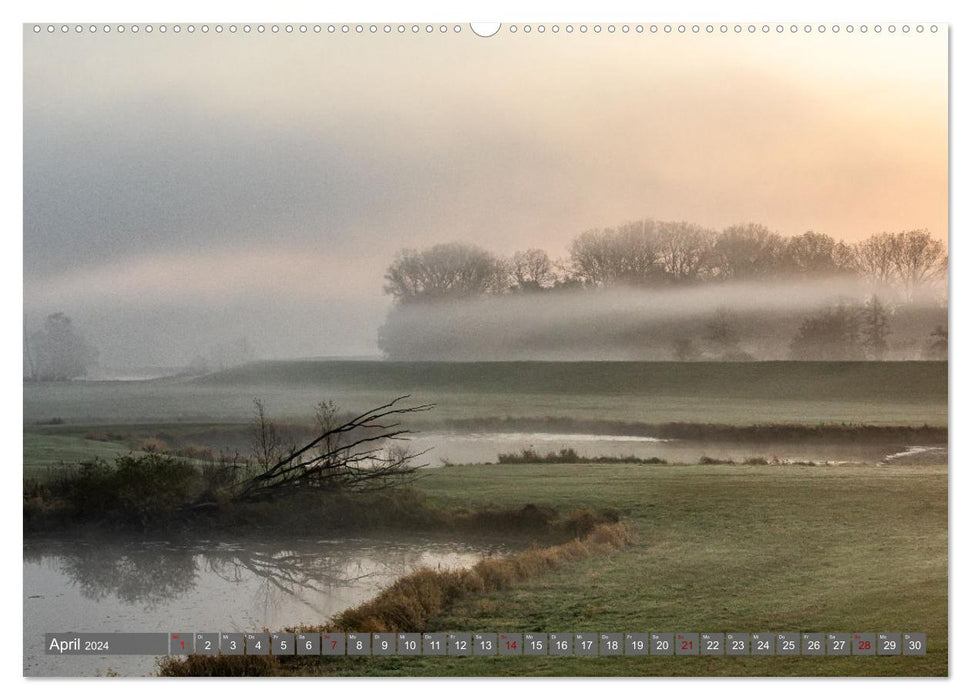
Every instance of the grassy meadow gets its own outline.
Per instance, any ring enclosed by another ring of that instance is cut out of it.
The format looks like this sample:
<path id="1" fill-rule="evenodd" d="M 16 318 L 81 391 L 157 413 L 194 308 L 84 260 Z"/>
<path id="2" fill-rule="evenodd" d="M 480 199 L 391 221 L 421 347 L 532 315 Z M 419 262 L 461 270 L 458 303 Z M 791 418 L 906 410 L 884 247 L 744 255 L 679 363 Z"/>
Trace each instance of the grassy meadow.
<path id="1" fill-rule="evenodd" d="M 419 485 L 431 500 L 445 506 L 548 504 L 560 508 L 615 507 L 634 532 L 634 543 L 615 553 L 578 560 L 508 589 L 464 598 L 428 623 L 429 630 L 482 631 L 696 631 L 925 631 L 929 637 L 926 657 L 605 657 L 592 659 L 543 657 L 495 658 L 351 658 L 282 664 L 278 673 L 337 675 L 796 675 L 947 675 L 947 472 L 945 467 L 644 466 L 636 465 L 479 465 L 434 470 Z"/>
<path id="2" fill-rule="evenodd" d="M 607 421 L 656 423 L 687 422 L 744 425 L 759 423 L 866 423 L 878 425 L 947 425 L 947 364 L 943 362 L 761 362 L 757 363 L 597 362 L 506 362 L 470 363 L 346 361 L 283 361 L 251 364 L 202 377 L 130 382 L 27 383 L 24 387 L 24 420 L 26 427 L 53 422 L 66 424 L 235 423 L 251 419 L 254 396 L 263 398 L 276 417 L 304 420 L 320 400 L 331 399 L 347 410 L 360 410 L 384 403 L 391 397 L 408 393 L 422 403 L 435 403 L 438 409 L 425 417 L 425 425 L 445 425 L 454 420 L 469 421 L 507 417 L 595 419 Z"/>
<path id="3" fill-rule="evenodd" d="M 423 471 L 413 486 L 430 510 L 514 509 L 533 504 L 565 514 L 585 509 L 615 511 L 633 538 L 625 547 L 576 560 L 503 588 L 460 597 L 428 620 L 427 630 L 518 632 L 649 632 L 806 631 L 927 632 L 927 657 L 820 657 L 392 658 L 285 660 L 272 666 L 273 673 L 308 675 L 948 675 L 947 465 L 859 464 L 548 464 L 460 464 Z M 245 427 L 252 414 L 252 397 L 261 396 L 277 417 L 306 422 L 315 403 L 330 398 L 347 410 L 366 409 L 403 393 L 438 406 L 414 426 L 492 430 L 529 421 L 529 430 L 542 430 L 542 421 L 598 421 L 599 428 L 684 422 L 745 429 L 782 424 L 855 430 L 868 426 L 930 426 L 947 439 L 947 364 L 938 362 L 832 363 L 411 363 L 310 361 L 259 363 L 195 379 L 24 385 L 24 475 L 38 477 L 61 462 L 139 452 L 163 445 L 233 443 L 245 450 Z"/>

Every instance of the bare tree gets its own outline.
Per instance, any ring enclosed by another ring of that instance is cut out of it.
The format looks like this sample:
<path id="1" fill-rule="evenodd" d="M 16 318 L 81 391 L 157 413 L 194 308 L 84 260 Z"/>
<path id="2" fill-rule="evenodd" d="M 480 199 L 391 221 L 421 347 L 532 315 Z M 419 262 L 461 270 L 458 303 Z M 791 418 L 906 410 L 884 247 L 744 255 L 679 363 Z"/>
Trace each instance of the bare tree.
<path id="1" fill-rule="evenodd" d="M 714 236 L 713 232 L 688 222 L 662 222 L 657 225 L 657 260 L 668 277 L 677 282 L 699 280 L 707 271 L 712 262 L 712 247 L 714 243 Z"/>
<path id="2" fill-rule="evenodd" d="M 250 435 L 251 449 L 256 462 L 264 472 L 283 457 L 285 450 L 286 437 L 283 430 L 278 427 L 275 421 L 268 417 L 264 402 L 258 398 L 253 398 L 255 413 L 250 426 Z"/>
<path id="3" fill-rule="evenodd" d="M 421 466 L 412 461 L 423 453 L 413 454 L 391 443 L 406 439 L 411 431 L 402 427 L 400 416 L 431 410 L 431 404 L 406 407 L 397 404 L 410 397 L 406 395 L 347 420 L 327 430 L 300 448 L 294 450 L 264 471 L 243 483 L 235 500 L 259 500 L 307 489 L 369 490 L 386 488 L 408 481 Z M 328 443 L 337 445 L 333 448 L 319 447 Z"/>
<path id="4" fill-rule="evenodd" d="M 933 238 L 928 230 L 913 230 L 894 234 L 894 270 L 907 298 L 911 299 L 919 287 L 932 280 L 945 276 L 947 269 L 947 256 L 943 243 Z"/>
<path id="5" fill-rule="evenodd" d="M 557 279 L 553 264 L 546 252 L 540 249 L 530 249 L 523 251 L 518 251 L 511 257 L 511 274 L 516 288 L 520 291 L 539 291 L 552 288 Z"/>
<path id="6" fill-rule="evenodd" d="M 898 241 L 892 233 L 881 233 L 872 235 L 854 246 L 853 250 L 855 267 L 862 276 L 872 283 L 882 285 L 889 285 L 894 281 L 897 270 L 898 253 L 896 249 Z"/>
<path id="7" fill-rule="evenodd" d="M 728 280 L 755 279 L 769 277 L 779 272 L 779 265 L 786 244 L 782 237 L 759 224 L 750 223 L 728 227 L 718 235 L 712 249 L 713 271 L 718 278 Z"/>
<path id="8" fill-rule="evenodd" d="M 659 255 L 656 222 L 647 219 L 623 224 L 615 229 L 591 230 L 584 232 L 573 241 L 571 247 L 571 262 L 575 274 L 589 286 L 608 286 L 614 284 L 645 285 L 659 283 L 664 277 L 664 272 L 659 262 Z"/>
<path id="9" fill-rule="evenodd" d="M 848 248 L 840 248 L 840 243 L 828 235 L 812 231 L 808 231 L 802 234 L 788 239 L 785 246 L 785 263 L 794 273 L 805 276 L 814 276 L 829 275 L 846 270 L 848 259 Z"/>
<path id="10" fill-rule="evenodd" d="M 504 265 L 496 256 L 476 246 L 460 243 L 438 244 L 422 251 L 407 249 L 400 251 L 386 272 L 384 291 L 401 303 L 472 297 L 488 293 L 502 292 L 506 285 Z"/>
<path id="11" fill-rule="evenodd" d="M 595 286 L 605 286 L 614 280 L 613 255 L 610 237 L 610 229 L 606 231 L 596 230 L 584 231 L 572 241 L 570 251 L 570 262 L 573 273 L 586 285 Z"/>
<path id="12" fill-rule="evenodd" d="M 314 421 L 316 434 L 327 436 L 315 448 L 318 455 L 329 455 L 332 461 L 342 458 L 341 449 L 343 441 L 343 434 L 334 430 L 340 425 L 339 408 L 333 401 L 325 400 L 316 405 Z"/>

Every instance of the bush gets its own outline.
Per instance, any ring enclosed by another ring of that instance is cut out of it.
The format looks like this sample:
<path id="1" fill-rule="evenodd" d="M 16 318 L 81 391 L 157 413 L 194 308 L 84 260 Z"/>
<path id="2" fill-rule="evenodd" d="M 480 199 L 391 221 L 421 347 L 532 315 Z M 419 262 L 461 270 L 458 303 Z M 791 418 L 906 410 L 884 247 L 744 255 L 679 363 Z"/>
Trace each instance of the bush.
<path id="1" fill-rule="evenodd" d="M 714 458 L 706 456 L 702 456 L 698 461 L 698 465 L 732 465 L 736 463 L 730 459 Z"/>
<path id="2" fill-rule="evenodd" d="M 581 456 L 572 448 L 565 448 L 557 452 L 549 452 L 543 455 L 532 449 L 524 449 L 517 453 L 499 453 L 498 458 L 498 464 L 622 464 L 659 465 L 667 464 L 666 460 L 657 457 L 645 458 L 639 458 L 632 455 L 624 456 L 605 456 L 587 457 Z"/>
<path id="3" fill-rule="evenodd" d="M 46 484 L 34 486 L 29 494 L 25 493 L 25 516 L 30 516 L 31 512 L 43 512 L 59 506 L 62 514 L 81 521 L 109 521 L 145 524 L 151 520 L 167 514 L 192 502 L 199 493 L 202 484 L 200 472 L 193 466 L 180 459 L 152 453 L 144 455 L 126 455 L 118 457 L 113 467 L 101 458 L 55 469 Z"/>

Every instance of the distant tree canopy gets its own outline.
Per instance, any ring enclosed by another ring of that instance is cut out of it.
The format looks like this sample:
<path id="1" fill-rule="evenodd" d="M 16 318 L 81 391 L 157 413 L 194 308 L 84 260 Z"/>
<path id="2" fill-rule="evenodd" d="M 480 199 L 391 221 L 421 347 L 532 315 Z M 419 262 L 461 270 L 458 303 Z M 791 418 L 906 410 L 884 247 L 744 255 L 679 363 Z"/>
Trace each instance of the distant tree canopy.
<path id="1" fill-rule="evenodd" d="M 505 282 L 506 266 L 494 255 L 476 246 L 459 243 L 437 244 L 422 251 L 406 249 L 399 252 L 385 275 L 385 292 L 404 303 L 466 298 L 499 291 Z"/>
<path id="2" fill-rule="evenodd" d="M 402 249 L 387 270 L 385 291 L 400 303 L 423 302 L 520 292 L 538 292 L 569 288 L 602 288 L 614 286 L 655 287 L 710 282 L 802 278 L 842 275 L 866 280 L 880 286 L 896 286 L 907 300 L 924 284 L 946 276 L 948 256 L 944 245 L 925 230 L 876 234 L 852 246 L 814 230 L 788 238 L 755 223 L 735 225 L 718 232 L 687 222 L 667 222 L 645 219 L 614 227 L 583 231 L 571 243 L 567 260 L 553 261 L 543 249 L 520 250 L 506 260 L 474 245 L 459 243 L 438 244 L 424 250 Z"/>
<path id="3" fill-rule="evenodd" d="M 42 329 L 32 334 L 25 348 L 28 364 L 29 379 L 42 381 L 64 381 L 84 376 L 97 359 L 97 352 L 75 331 L 71 319 L 63 313 L 59 312 L 47 316 Z"/>

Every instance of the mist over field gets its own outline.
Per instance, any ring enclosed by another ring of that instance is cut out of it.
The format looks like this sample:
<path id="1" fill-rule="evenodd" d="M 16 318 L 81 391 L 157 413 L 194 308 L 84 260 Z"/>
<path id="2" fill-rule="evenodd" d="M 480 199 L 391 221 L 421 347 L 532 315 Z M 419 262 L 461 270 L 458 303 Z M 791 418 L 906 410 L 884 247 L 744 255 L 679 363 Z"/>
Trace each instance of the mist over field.
<path id="1" fill-rule="evenodd" d="M 394 34 L 348 46 L 310 33 L 257 48 L 228 35 L 177 39 L 160 33 L 36 36 L 28 28 L 24 48 L 24 321 L 28 339 L 59 312 L 97 353 L 84 377 L 132 377 L 230 366 L 249 359 L 349 356 L 671 358 L 674 341 L 686 356 L 713 354 L 696 335 L 708 315 L 725 306 L 744 337 L 777 313 L 781 326 L 759 343 L 739 337 L 741 349 L 758 357 L 780 357 L 792 335 L 792 318 L 814 304 L 781 284 L 760 289 L 629 293 L 610 289 L 591 297 L 486 300 L 418 312 L 400 307 L 382 291 L 385 272 L 399 250 L 452 242 L 485 246 L 499 257 L 541 248 L 556 262 L 570 257 L 571 240 L 587 231 L 649 215 L 666 222 L 697 222 L 674 233 L 694 235 L 752 221 L 788 237 L 815 230 L 851 247 L 877 232 L 927 230 L 935 241 L 947 242 L 947 114 L 946 43 L 941 36 L 813 36 L 813 53 L 784 34 L 741 44 L 731 35 L 648 41 L 632 32 L 586 48 L 562 37 L 502 33 L 485 41 L 468 32 L 423 38 Z M 890 358 L 919 355 L 910 334 L 933 331 L 931 323 L 904 324 L 901 311 L 891 321 Z M 791 308 L 783 312 L 774 298 L 781 294 Z"/>
<path id="2" fill-rule="evenodd" d="M 391 359 L 486 360 L 494 359 L 593 360 L 670 360 L 683 359 L 776 360 L 791 359 L 791 344 L 804 318 L 842 304 L 851 306 L 875 292 L 859 281 L 835 278 L 811 281 L 744 282 L 658 290 L 625 287 L 492 297 L 395 307 L 380 330 L 379 344 Z M 891 328 L 886 359 L 925 359 L 927 340 L 938 325 L 946 324 L 947 312 L 942 302 L 943 285 L 926 289 L 908 304 L 891 305 L 888 310 Z"/>

